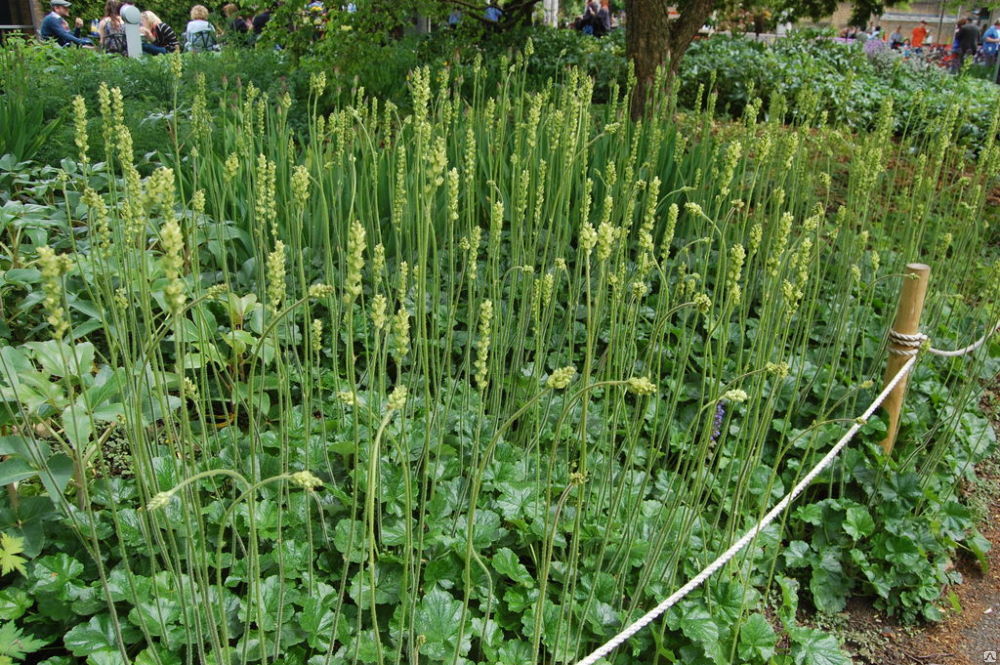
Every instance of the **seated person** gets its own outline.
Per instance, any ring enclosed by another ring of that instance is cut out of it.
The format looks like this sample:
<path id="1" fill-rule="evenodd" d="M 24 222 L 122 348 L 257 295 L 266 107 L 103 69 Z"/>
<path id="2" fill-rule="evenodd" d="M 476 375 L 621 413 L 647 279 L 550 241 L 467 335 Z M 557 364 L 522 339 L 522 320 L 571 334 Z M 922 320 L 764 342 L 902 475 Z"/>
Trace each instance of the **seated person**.
<path id="1" fill-rule="evenodd" d="M 127 41 L 124 22 L 121 17 L 121 13 L 124 3 L 119 0 L 107 0 L 104 15 L 98 25 L 99 41 L 101 49 L 105 52 L 121 55 L 127 55 Z"/>
<path id="2" fill-rule="evenodd" d="M 154 13 L 148 10 L 141 13 L 140 31 L 143 37 L 149 41 L 143 44 L 143 51 L 154 55 L 177 52 L 179 48 L 179 40 L 174 30 Z"/>
<path id="3" fill-rule="evenodd" d="M 255 35 L 260 35 L 271 17 L 272 9 L 269 8 L 253 18 L 251 23 L 252 31 Z"/>
<path id="4" fill-rule="evenodd" d="M 69 8 L 72 4 L 67 0 L 51 0 L 51 12 L 42 21 L 39 32 L 41 38 L 46 40 L 53 39 L 61 46 L 66 46 L 73 44 L 80 46 L 92 46 L 93 42 L 89 38 L 75 36 L 70 31 L 66 19 L 69 15 Z"/>
<path id="5" fill-rule="evenodd" d="M 235 33 L 246 34 L 252 29 L 252 21 L 241 14 L 238 6 L 233 3 L 227 3 L 223 8 L 223 12 L 228 22 L 228 26 L 231 31 Z"/>
<path id="6" fill-rule="evenodd" d="M 184 50 L 192 52 L 211 51 L 220 51 L 215 27 L 208 21 L 209 11 L 204 5 L 194 5 L 190 12 L 190 18 L 185 31 L 185 39 Z"/>

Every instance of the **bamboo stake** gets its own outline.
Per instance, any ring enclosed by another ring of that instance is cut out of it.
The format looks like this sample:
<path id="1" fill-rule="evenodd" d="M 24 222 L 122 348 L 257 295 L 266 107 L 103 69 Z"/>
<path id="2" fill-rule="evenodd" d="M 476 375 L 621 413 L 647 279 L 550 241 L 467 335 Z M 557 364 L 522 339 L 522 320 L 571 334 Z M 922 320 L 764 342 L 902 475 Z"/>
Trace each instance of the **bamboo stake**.
<path id="1" fill-rule="evenodd" d="M 17 483 L 10 483 L 4 486 L 8 496 L 9 506 L 12 513 L 17 514 L 19 510 L 20 504 Z"/>
<path id="2" fill-rule="evenodd" d="M 906 278 L 903 284 L 892 330 L 907 336 L 919 333 L 919 323 L 929 282 L 930 267 L 924 264 L 912 263 L 906 266 Z M 898 433 L 902 405 L 908 380 L 905 376 L 884 401 L 882 407 L 888 415 L 889 420 L 887 437 L 880 443 L 887 455 L 891 453 Z M 909 358 L 907 356 L 890 353 L 883 381 L 883 386 L 887 385 Z M 889 349 L 904 351 L 908 350 L 890 339 Z"/>

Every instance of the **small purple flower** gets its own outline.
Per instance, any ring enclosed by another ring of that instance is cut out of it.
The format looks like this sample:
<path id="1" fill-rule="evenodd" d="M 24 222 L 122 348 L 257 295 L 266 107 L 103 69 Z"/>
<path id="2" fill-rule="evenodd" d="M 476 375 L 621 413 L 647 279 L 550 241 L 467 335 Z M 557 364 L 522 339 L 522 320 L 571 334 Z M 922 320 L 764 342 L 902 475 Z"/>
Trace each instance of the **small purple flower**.
<path id="1" fill-rule="evenodd" d="M 711 436 L 711 441 L 716 441 L 720 435 L 723 422 L 725 415 L 725 409 L 723 403 L 720 401 L 717 406 L 713 421 L 713 430 Z"/>
<path id="2" fill-rule="evenodd" d="M 864 44 L 863 51 L 870 57 L 878 53 L 881 53 L 889 50 L 889 46 L 879 38 L 875 37 L 876 38 L 869 38 Z"/>

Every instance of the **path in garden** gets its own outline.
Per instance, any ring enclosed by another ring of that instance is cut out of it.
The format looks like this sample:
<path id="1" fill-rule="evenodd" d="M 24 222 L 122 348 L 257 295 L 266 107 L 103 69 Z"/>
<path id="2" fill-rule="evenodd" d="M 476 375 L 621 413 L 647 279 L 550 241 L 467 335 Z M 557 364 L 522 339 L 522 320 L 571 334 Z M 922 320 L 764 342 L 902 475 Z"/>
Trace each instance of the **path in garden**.
<path id="1" fill-rule="evenodd" d="M 1000 497 L 994 492 L 991 512 L 983 526 L 983 533 L 992 543 L 989 571 L 984 574 L 975 561 L 963 560 L 958 566 L 966 581 L 953 589 L 963 610 L 951 616 L 945 621 L 928 629 L 924 632 L 898 641 L 901 648 L 897 662 L 901 665 L 914 663 L 946 665 L 982 665 L 986 663 L 1000 663 Z M 1000 487 L 1000 469 L 993 465 L 991 484 L 994 488 Z"/>
<path id="2" fill-rule="evenodd" d="M 944 622 L 908 639 L 904 645 L 907 655 L 912 654 L 912 658 L 899 662 L 950 665 L 982 665 L 986 663 L 1000 663 L 1000 496 L 994 495 L 992 510 L 983 528 L 983 533 L 993 545 L 990 555 L 990 569 L 985 575 L 974 561 L 964 561 L 959 567 L 966 582 L 954 588 L 963 610 L 951 616 Z M 995 486 L 1000 484 L 1000 474 L 992 478 Z"/>
<path id="3" fill-rule="evenodd" d="M 981 480 L 976 492 L 989 506 L 988 515 L 981 526 L 982 534 L 993 544 L 988 556 L 990 562 L 988 571 L 984 573 L 972 556 L 959 554 L 956 566 L 963 576 L 963 583 L 952 588 L 961 608 L 960 612 L 952 611 L 941 623 L 916 629 L 899 626 L 877 615 L 871 608 L 858 605 L 851 607 L 842 629 L 849 647 L 855 652 L 855 662 L 876 665 L 981 665 L 1000 662 L 1000 452 L 995 454 L 976 469 Z M 991 410 L 984 399 L 984 406 L 994 419 L 994 426 L 1000 435 L 1000 414 L 994 406 Z M 993 404 L 1000 398 L 1000 382 L 993 389 Z M 947 598 L 941 600 L 947 606 Z"/>

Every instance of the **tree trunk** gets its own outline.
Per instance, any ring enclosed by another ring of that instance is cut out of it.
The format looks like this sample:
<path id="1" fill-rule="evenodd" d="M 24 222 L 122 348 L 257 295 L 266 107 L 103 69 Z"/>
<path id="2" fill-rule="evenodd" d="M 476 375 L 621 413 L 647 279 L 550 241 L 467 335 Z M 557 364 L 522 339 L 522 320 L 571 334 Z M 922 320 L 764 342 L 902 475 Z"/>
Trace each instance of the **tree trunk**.
<path id="1" fill-rule="evenodd" d="M 653 88 L 657 71 L 663 64 L 668 55 L 670 26 L 669 26 L 668 3 L 664 0 L 626 0 L 626 56 L 633 63 L 636 79 L 636 86 L 632 93 L 631 106 L 632 119 L 637 120 L 645 113 L 646 101 Z"/>
<path id="2" fill-rule="evenodd" d="M 626 55 L 633 62 L 637 82 L 631 101 L 631 116 L 637 120 L 645 114 L 647 102 L 653 93 L 658 69 L 666 64 L 668 82 L 677 72 L 681 59 L 692 41 L 714 8 L 715 0 L 682 0 L 676 4 L 679 16 L 671 21 L 669 17 L 667 0 L 626 0 Z"/>

